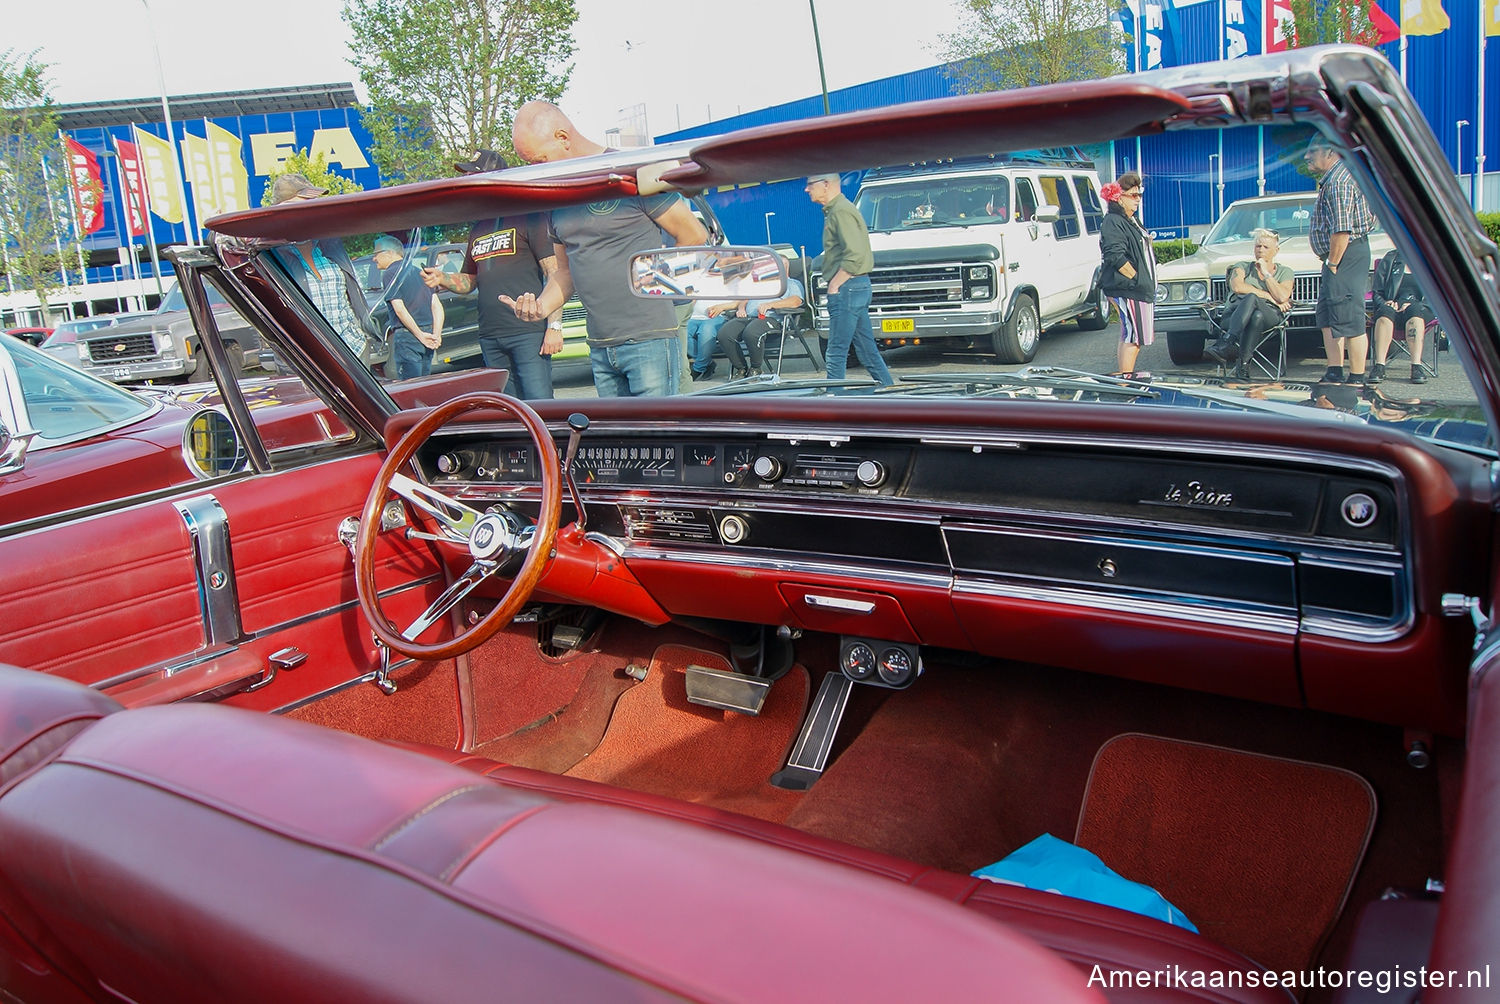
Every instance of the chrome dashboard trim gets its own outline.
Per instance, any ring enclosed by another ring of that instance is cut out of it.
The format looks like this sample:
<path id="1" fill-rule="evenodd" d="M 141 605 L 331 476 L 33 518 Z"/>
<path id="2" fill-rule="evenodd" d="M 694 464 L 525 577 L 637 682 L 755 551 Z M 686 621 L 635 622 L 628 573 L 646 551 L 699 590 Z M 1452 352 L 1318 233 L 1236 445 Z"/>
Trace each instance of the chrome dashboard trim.
<path id="1" fill-rule="evenodd" d="M 945 569 L 942 573 L 925 573 L 894 569 L 887 567 L 873 568 L 867 563 L 844 563 L 833 561 L 778 559 L 720 549 L 703 551 L 629 544 L 624 553 L 625 559 L 666 560 L 697 565 L 719 565 L 798 574 L 856 575 L 869 582 L 882 582 L 946 589 L 952 584 L 952 578 Z"/>
<path id="2" fill-rule="evenodd" d="M 1093 610 L 1149 616 L 1295 637 L 1299 628 L 1299 617 L 1291 611 L 1284 614 L 1235 610 L 1220 606 L 1173 603 L 1132 594 L 1118 595 L 1061 588 L 1024 585 L 954 576 L 953 595 L 1040 601 Z"/>

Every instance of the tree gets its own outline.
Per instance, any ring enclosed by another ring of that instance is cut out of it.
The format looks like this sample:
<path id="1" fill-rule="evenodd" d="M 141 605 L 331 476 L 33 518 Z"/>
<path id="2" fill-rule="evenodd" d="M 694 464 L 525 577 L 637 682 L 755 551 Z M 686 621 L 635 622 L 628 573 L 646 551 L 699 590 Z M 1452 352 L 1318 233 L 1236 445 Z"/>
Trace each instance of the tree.
<path id="1" fill-rule="evenodd" d="M 21 54 L 6 49 L 0 56 L 0 241 L 5 247 L 0 266 L 9 282 L 34 292 L 46 325 L 51 326 L 50 292 L 62 288 L 62 270 L 80 253 L 73 225 L 74 208 L 67 179 L 69 174 L 59 138 L 58 119 L 48 92 L 47 64 L 37 61 L 35 52 Z M 91 192 L 97 206 L 100 192 Z"/>
<path id="2" fill-rule="evenodd" d="M 351 28 L 353 61 L 371 98 L 362 121 L 372 136 L 371 153 L 385 181 L 412 181 L 453 175 L 452 163 L 468 159 L 476 149 L 491 149 L 511 157 L 510 125 L 517 107 L 532 99 L 557 100 L 567 86 L 574 49 L 573 28 L 578 16 L 574 0 L 345 0 L 342 17 Z"/>
<path id="3" fill-rule="evenodd" d="M 261 200 L 262 205 L 270 205 L 275 179 L 283 174 L 292 173 L 301 174 L 314 184 L 327 189 L 329 194 L 334 195 L 362 191 L 363 187 L 355 181 L 332 172 L 328 167 L 325 154 L 320 152 L 315 158 L 310 157 L 308 149 L 295 150 L 268 178 Z"/>
<path id="4" fill-rule="evenodd" d="M 1289 48 L 1294 48 L 1329 43 L 1351 43 L 1374 47 L 1380 43 L 1380 33 L 1369 12 L 1369 4 L 1374 0 L 1291 0 L 1292 19 L 1282 22 L 1282 29 Z"/>
<path id="5" fill-rule="evenodd" d="M 1127 38 L 1111 18 L 1120 4 L 1114 0 L 959 0 L 961 22 L 957 31 L 940 36 L 940 55 L 955 66 L 950 75 L 961 90 L 970 92 L 1003 89 L 1105 77 L 1124 70 L 1122 47 Z"/>

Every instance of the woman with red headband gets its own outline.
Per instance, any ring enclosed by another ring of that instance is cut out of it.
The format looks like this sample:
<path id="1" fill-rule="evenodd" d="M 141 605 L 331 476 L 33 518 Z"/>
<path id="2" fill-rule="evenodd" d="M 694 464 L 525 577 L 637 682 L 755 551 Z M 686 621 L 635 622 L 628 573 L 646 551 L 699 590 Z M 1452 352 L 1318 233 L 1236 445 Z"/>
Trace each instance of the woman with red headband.
<path id="1" fill-rule="evenodd" d="M 1155 261 L 1151 242 L 1137 217 L 1143 193 L 1143 178 L 1138 172 L 1130 171 L 1102 187 L 1101 195 L 1110 204 L 1100 231 L 1102 263 L 1100 283 L 1105 294 L 1112 300 L 1120 316 L 1121 335 L 1117 350 L 1116 372 L 1122 375 L 1135 375 L 1137 358 L 1141 349 L 1154 341 Z"/>

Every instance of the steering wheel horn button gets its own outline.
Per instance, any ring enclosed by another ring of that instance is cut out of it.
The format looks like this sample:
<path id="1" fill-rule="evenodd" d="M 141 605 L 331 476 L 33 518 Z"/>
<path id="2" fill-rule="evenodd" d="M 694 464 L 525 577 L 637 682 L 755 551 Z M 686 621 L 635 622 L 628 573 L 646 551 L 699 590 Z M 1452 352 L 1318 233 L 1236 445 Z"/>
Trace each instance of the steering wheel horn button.
<path id="1" fill-rule="evenodd" d="M 486 513 L 477 520 L 470 535 L 470 552 L 476 560 L 491 560 L 503 554 L 508 548 L 512 540 L 512 536 L 509 524 L 502 516 L 494 513 Z"/>

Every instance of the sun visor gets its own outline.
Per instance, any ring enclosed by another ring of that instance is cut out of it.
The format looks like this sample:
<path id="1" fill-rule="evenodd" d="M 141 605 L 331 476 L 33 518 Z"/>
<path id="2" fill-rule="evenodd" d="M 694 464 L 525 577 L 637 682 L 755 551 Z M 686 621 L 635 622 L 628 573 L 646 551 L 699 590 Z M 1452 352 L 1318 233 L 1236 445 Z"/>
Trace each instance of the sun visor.
<path id="1" fill-rule="evenodd" d="M 495 217 L 546 211 L 565 205 L 618 198 L 638 194 L 633 172 L 595 172 L 533 181 L 509 181 L 500 176 L 465 176 L 335 196 L 220 215 L 205 221 L 208 230 L 234 237 L 293 241 L 376 232 L 393 232 L 448 223 L 464 223 Z"/>
<path id="2" fill-rule="evenodd" d="M 1178 93 L 1116 78 L 953 97 L 745 129 L 692 146 L 691 163 L 662 175 L 663 180 L 687 189 L 757 181 L 771 181 L 825 172 L 1101 142 L 1161 132 L 1164 122 L 1192 106 Z"/>

